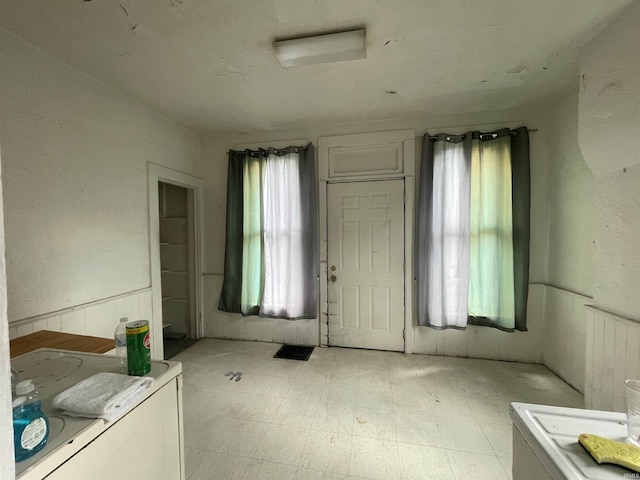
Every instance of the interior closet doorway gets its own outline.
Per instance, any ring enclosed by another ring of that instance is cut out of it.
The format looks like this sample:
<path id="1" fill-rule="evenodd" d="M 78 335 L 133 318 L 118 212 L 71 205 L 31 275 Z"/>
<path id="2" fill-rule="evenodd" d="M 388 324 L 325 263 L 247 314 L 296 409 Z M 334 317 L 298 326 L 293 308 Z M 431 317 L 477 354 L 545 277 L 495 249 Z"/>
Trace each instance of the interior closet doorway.
<path id="1" fill-rule="evenodd" d="M 188 347 L 196 341 L 195 253 L 194 210 L 194 190 L 160 181 L 158 185 L 159 233 L 162 305 L 164 359 L 168 359 Z"/>
<path id="2" fill-rule="evenodd" d="M 151 355 L 154 360 L 168 359 L 203 336 L 201 276 L 201 246 L 203 191 L 201 179 L 148 161 L 149 238 L 152 315 L 151 322 Z"/>

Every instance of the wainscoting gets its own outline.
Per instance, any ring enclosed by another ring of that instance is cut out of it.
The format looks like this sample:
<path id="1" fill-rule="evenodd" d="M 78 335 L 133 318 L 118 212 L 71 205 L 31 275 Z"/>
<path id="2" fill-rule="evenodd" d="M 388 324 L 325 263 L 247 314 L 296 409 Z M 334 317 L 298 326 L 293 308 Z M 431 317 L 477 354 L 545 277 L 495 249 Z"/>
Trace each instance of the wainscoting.
<path id="1" fill-rule="evenodd" d="M 42 330 L 47 330 L 108 338 L 112 338 L 115 327 L 121 317 L 127 317 L 132 321 L 141 319 L 152 320 L 152 313 L 151 288 L 145 288 L 105 299 L 34 317 L 14 321 L 9 323 L 9 333 L 10 339 L 19 337 Z"/>
<path id="2" fill-rule="evenodd" d="M 585 408 L 601 410 L 625 411 L 624 390 L 623 381 L 628 378 L 638 378 L 640 373 L 640 322 L 605 311 L 590 305 L 586 310 L 586 365 L 585 388 Z"/>
<path id="3" fill-rule="evenodd" d="M 543 306 L 545 285 L 539 284 L 530 284 L 529 288 L 527 332 L 504 332 L 493 328 L 472 326 L 468 326 L 466 330 L 437 330 L 427 327 L 414 327 L 414 341 L 413 352 L 432 355 L 455 356 L 535 363 L 542 363 L 541 351 L 542 347 L 544 318 Z"/>
<path id="4" fill-rule="evenodd" d="M 239 314 L 233 314 L 219 311 L 217 307 L 223 283 L 223 275 L 202 275 L 203 281 L 204 303 L 203 307 L 204 323 L 204 336 L 215 338 L 297 344 L 319 346 L 319 324 L 317 319 L 291 321 L 287 320 L 262 318 L 255 316 L 243 317 Z"/>
<path id="5" fill-rule="evenodd" d="M 585 305 L 592 303 L 592 298 L 545 284 L 544 289 L 544 340 L 542 344 L 542 350 L 543 364 L 580 392 L 585 393 L 585 380 L 586 336 L 587 326 Z"/>

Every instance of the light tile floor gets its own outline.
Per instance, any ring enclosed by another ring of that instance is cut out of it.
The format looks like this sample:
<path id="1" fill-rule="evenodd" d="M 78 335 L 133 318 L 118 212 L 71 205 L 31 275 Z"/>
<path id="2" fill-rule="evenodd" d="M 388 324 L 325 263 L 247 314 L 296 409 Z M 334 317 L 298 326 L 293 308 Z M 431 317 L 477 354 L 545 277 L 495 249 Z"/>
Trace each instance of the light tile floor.
<path id="1" fill-rule="evenodd" d="M 543 366 L 493 361 L 335 348 L 316 348 L 308 362 L 272 358 L 280 344 L 203 339 L 171 360 L 183 362 L 186 469 L 188 480 L 234 479 L 255 480 L 421 479 L 451 479 L 498 480 L 511 478 L 511 423 L 508 412 L 509 402 L 515 401 L 582 407 L 583 397 Z M 224 375 L 230 372 L 242 372 L 240 381 Z"/>

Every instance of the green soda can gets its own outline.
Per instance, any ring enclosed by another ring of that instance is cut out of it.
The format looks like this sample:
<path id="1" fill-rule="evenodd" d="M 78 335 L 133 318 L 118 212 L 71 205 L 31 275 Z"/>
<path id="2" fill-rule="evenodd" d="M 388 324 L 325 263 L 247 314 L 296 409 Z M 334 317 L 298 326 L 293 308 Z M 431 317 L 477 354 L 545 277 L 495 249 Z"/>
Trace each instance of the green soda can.
<path id="1" fill-rule="evenodd" d="M 151 368 L 150 351 L 150 332 L 149 321 L 145 320 L 134 321 L 126 324 L 127 352 L 128 374 L 134 376 L 142 376 L 150 372 Z"/>

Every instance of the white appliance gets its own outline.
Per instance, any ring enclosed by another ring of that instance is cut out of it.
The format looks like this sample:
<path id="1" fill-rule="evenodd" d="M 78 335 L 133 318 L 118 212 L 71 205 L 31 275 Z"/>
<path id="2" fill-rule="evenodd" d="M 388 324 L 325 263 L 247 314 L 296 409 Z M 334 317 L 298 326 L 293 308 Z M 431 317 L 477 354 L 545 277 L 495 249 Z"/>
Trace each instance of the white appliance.
<path id="1" fill-rule="evenodd" d="M 625 441 L 627 433 L 626 414 L 620 413 L 511 402 L 510 415 L 513 421 L 513 480 L 619 480 L 625 478 L 640 478 L 640 474 L 619 466 L 608 464 L 599 465 L 577 440 L 580 433 L 590 433 L 618 441 Z"/>
<path id="2" fill-rule="evenodd" d="M 117 372 L 118 366 L 114 356 L 49 349 L 40 349 L 12 359 L 12 367 L 17 370 L 20 379 L 32 378 L 41 396 L 43 410 L 50 419 L 50 433 L 46 447 L 30 458 L 16 464 L 16 478 L 20 480 L 56 480 L 132 478 L 141 479 L 184 479 L 184 451 L 182 409 L 182 367 L 179 362 L 153 361 L 149 375 L 155 379 L 153 387 L 146 392 L 139 404 L 123 417 L 113 423 L 104 420 L 65 416 L 51 405 L 51 400 L 60 392 L 97 373 L 104 372 Z"/>

